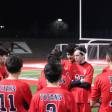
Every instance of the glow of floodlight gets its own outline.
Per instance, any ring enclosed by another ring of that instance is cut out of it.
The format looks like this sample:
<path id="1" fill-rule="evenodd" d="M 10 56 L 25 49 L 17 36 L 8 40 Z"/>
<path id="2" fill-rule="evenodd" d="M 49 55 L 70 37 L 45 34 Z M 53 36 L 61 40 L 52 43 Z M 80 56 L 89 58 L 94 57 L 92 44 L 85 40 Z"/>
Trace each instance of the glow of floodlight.
<path id="1" fill-rule="evenodd" d="M 56 21 L 62 22 L 62 19 L 60 18 Z"/>
<path id="2" fill-rule="evenodd" d="M 0 27 L 2 30 L 5 26 L 4 25 L 0 25 Z"/>

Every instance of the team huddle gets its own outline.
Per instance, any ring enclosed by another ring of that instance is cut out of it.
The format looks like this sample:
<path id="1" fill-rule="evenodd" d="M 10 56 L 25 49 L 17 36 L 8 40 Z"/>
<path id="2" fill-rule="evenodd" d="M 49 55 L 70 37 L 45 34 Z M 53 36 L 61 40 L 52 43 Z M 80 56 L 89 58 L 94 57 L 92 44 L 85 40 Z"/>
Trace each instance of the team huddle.
<path id="1" fill-rule="evenodd" d="M 32 94 L 29 85 L 19 80 L 19 75 L 21 74 L 21 70 L 23 65 L 23 63 L 22 59 L 18 56 L 13 54 L 14 55 L 8 55 L 9 53 L 5 48 L 1 47 L 0 48 L 0 103 L 0 112 L 92 112 L 92 108 L 94 107 L 98 107 L 99 108 L 98 112 L 112 112 L 112 44 L 110 44 L 107 48 L 106 55 L 106 59 L 108 63 L 107 67 L 103 69 L 102 73 L 97 75 L 94 82 L 94 86 L 92 86 L 93 75 L 94 73 L 94 69 L 91 64 L 86 61 L 85 59 L 86 49 L 85 47 L 77 46 L 73 44 L 69 44 L 66 49 L 67 59 L 62 59 L 62 53 L 58 50 L 60 49 L 53 49 L 49 54 L 47 58 L 47 63 L 44 68 L 41 74 L 41 76 L 37 82 L 37 91 L 32 97 Z"/>

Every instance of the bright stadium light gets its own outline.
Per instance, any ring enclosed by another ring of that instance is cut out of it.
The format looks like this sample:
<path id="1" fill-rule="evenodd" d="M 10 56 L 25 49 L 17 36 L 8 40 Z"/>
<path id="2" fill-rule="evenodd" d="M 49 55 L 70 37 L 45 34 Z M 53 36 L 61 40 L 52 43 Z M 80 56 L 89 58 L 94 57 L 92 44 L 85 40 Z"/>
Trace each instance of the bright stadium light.
<path id="1" fill-rule="evenodd" d="M 55 20 L 50 24 L 50 32 L 51 32 L 57 36 L 57 35 L 60 36 L 58 35 L 63 35 L 68 32 L 68 24 L 60 18 L 59 18 Z"/>
<path id="2" fill-rule="evenodd" d="M 0 25 L 0 29 L 3 29 L 5 26 L 4 25 Z"/>
<path id="3" fill-rule="evenodd" d="M 59 22 L 62 22 L 62 19 L 60 18 L 56 20 Z"/>

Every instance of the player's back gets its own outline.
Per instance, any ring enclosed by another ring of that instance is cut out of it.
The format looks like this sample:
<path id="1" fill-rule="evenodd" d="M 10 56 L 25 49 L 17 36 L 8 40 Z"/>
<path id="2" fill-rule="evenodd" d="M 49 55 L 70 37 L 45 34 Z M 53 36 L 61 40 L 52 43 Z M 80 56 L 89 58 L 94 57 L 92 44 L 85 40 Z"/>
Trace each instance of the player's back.
<path id="1" fill-rule="evenodd" d="M 36 111 L 41 112 L 76 112 L 72 109 L 75 109 L 74 104 L 73 106 L 74 102 L 73 97 L 71 93 L 64 89 L 62 89 L 58 87 L 48 87 L 44 88 L 38 92 L 37 93 L 34 97 L 33 96 L 32 102 L 30 106 L 30 111 L 28 112 L 38 112 Z M 36 108 L 36 109 L 34 108 L 35 106 Z"/>
<path id="2" fill-rule="evenodd" d="M 29 105 L 32 97 L 32 95 L 28 85 L 25 83 L 19 80 L 13 80 L 7 79 L 5 80 L 0 81 L 0 98 L 1 98 L 0 102 L 1 100 L 0 104 L 2 104 L 1 109 L 0 107 L 0 112 L 27 112 L 27 109 L 24 108 L 28 108 L 27 106 Z"/>
<path id="3" fill-rule="evenodd" d="M 59 86 L 64 89 L 69 90 L 69 89 L 71 78 L 70 78 L 68 73 L 64 72 L 63 71 L 62 76 L 59 81 Z M 37 83 L 38 88 L 37 91 L 38 91 L 47 86 L 47 81 L 45 77 L 45 74 L 43 74 L 40 78 Z"/>
<path id="4" fill-rule="evenodd" d="M 62 75 L 62 76 L 59 81 L 59 84 L 61 88 L 69 90 L 69 86 L 70 86 L 71 79 L 69 75 L 69 72 L 64 70 L 63 68 Z M 41 77 L 39 79 L 37 83 L 38 88 L 37 91 L 38 91 L 47 86 L 47 81 L 45 77 L 44 71 L 41 72 Z"/>

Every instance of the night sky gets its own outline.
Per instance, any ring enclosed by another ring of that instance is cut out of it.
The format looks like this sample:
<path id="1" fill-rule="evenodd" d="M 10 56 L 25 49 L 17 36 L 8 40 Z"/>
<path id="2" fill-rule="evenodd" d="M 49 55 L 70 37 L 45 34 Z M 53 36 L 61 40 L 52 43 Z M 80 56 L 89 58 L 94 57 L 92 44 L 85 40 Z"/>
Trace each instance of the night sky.
<path id="1" fill-rule="evenodd" d="M 83 35 L 86 37 L 87 36 L 94 38 L 108 38 L 112 39 L 112 15 L 111 10 L 112 12 L 112 0 L 82 0 L 82 8 L 83 6 L 82 10 L 83 8 L 82 13 L 82 15 L 83 19 L 82 17 L 83 22 L 82 20 L 83 26 L 83 31 L 85 34 L 87 35 Z M 89 32 L 87 33 L 84 32 Z"/>
<path id="2" fill-rule="evenodd" d="M 98 28 L 102 27 L 106 27 L 104 28 L 109 27 L 111 27 L 112 29 L 112 12 L 111 14 L 112 8 L 112 0 L 84 0 L 83 3 L 83 15 L 85 23 L 92 28 L 93 26 L 93 29 L 96 25 Z"/>
<path id="3" fill-rule="evenodd" d="M 59 18 L 62 18 L 64 22 L 68 24 L 69 32 L 73 32 L 76 34 L 80 33 L 79 32 L 79 24 L 79 0 L 6 0 L 8 1 L 5 0 L 1 1 L 0 2 L 0 24 L 5 26 L 6 29 L 10 31 L 22 31 L 20 30 L 28 32 L 30 31 L 39 32 L 39 31 L 43 32 L 47 30 L 52 22 Z M 112 8 L 112 0 L 82 0 L 82 24 L 83 28 L 82 33 L 87 36 L 87 33 L 89 37 L 90 35 L 86 32 L 90 32 L 95 33 L 99 31 L 103 32 L 108 32 L 107 35 L 103 34 L 106 36 L 110 36 L 109 38 L 111 38 L 112 26 L 112 12 L 111 14 Z"/>
<path id="4" fill-rule="evenodd" d="M 27 29 L 33 27 L 37 27 L 42 30 L 46 28 L 47 28 L 48 24 L 49 24 L 59 18 L 61 18 L 70 26 L 70 30 L 74 31 L 74 19 L 75 15 L 74 10 L 74 4 L 75 4 L 74 0 L 34 0 L 36 1 L 30 0 L 11 0 L 9 1 L 5 1 L 1 3 L 0 4 L 1 15 L 0 16 L 0 23 L 6 25 L 8 27 L 18 29 L 18 28 Z"/>

